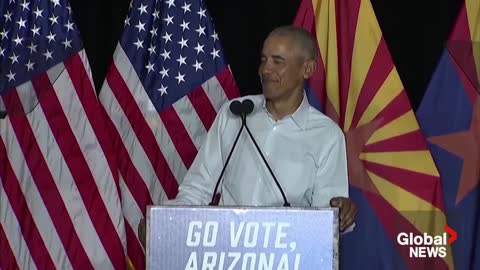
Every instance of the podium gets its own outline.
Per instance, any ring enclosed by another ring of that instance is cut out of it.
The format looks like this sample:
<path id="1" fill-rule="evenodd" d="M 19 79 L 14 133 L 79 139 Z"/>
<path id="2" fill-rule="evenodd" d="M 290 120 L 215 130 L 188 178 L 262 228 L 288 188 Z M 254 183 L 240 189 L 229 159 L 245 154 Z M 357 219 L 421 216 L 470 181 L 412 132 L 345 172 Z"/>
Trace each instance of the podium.
<path id="1" fill-rule="evenodd" d="M 338 269 L 338 249 L 339 237 L 338 208 L 307 208 L 235 207 L 209 206 L 203 207 L 157 206 L 150 206 L 147 210 L 146 269 L 165 270 L 273 270 L 281 269 L 286 270 L 325 270 Z"/>

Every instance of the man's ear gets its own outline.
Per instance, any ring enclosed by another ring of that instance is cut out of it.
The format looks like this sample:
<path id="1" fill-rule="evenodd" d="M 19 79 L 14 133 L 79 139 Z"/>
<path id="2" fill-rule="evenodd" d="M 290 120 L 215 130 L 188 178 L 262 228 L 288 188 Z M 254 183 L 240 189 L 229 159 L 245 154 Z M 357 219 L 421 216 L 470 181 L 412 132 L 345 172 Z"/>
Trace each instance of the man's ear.
<path id="1" fill-rule="evenodd" d="M 315 60 L 307 60 L 305 64 L 304 79 L 308 79 L 312 76 L 315 71 L 317 67 L 317 64 Z"/>

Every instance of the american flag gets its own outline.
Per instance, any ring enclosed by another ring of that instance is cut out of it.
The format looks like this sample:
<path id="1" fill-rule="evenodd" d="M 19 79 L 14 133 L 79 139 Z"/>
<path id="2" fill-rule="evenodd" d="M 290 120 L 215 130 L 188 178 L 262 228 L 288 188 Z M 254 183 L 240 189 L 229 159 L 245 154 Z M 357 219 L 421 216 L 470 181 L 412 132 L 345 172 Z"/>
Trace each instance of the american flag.
<path id="1" fill-rule="evenodd" d="M 135 0 L 131 2 L 129 14 L 125 20 L 125 28 L 121 39 L 117 47 L 105 82 L 100 92 L 100 99 L 109 120 L 107 125 L 114 131 L 120 175 L 120 184 L 127 237 L 127 246 L 131 267 L 138 269 L 144 269 L 144 252 L 137 238 L 137 229 L 140 219 L 144 217 L 147 205 L 158 204 L 166 199 L 175 197 L 178 187 L 196 155 L 199 148 L 220 107 L 227 101 L 240 95 L 223 54 L 223 50 L 204 1 L 196 0 Z"/>
<path id="2" fill-rule="evenodd" d="M 102 111 L 93 87 L 90 70 L 77 27 L 72 18 L 71 10 L 66 0 L 1 0 L 0 5 L 0 79 L 1 109 L 8 113 L 0 122 L 0 269 L 126 269 L 126 237 L 119 193 L 118 172 L 111 141 L 104 124 L 99 117 Z"/>

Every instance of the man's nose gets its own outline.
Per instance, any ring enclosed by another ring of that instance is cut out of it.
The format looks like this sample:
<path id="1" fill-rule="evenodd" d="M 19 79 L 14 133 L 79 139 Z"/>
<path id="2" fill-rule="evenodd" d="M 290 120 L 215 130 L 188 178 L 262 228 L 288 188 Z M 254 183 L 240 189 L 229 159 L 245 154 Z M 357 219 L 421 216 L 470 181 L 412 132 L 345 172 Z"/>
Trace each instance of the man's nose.
<path id="1" fill-rule="evenodd" d="M 272 71 L 269 63 L 267 62 L 266 62 L 262 64 L 260 68 L 260 73 L 263 75 L 267 75 L 271 74 Z"/>

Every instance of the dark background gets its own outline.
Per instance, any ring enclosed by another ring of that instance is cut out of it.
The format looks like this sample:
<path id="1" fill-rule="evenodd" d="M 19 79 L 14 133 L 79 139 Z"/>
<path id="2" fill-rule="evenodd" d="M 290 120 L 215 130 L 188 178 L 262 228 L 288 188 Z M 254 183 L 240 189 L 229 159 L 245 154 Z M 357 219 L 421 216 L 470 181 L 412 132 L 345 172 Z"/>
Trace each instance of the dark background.
<path id="1" fill-rule="evenodd" d="M 460 8 L 462 1 L 458 0 L 371 0 L 374 10 L 398 71 L 414 109 L 418 106 L 439 58 Z M 260 84 L 257 74 L 257 66 L 259 62 L 259 54 L 264 38 L 274 27 L 292 23 L 301 0 L 260 0 L 254 1 L 232 0 L 206 0 L 207 6 L 215 24 L 226 55 L 238 84 L 242 95 L 260 93 Z M 92 70 L 96 89 L 100 90 L 118 40 L 121 35 L 124 19 L 128 11 L 130 0 L 70 0 L 74 15 L 81 32 Z"/>

